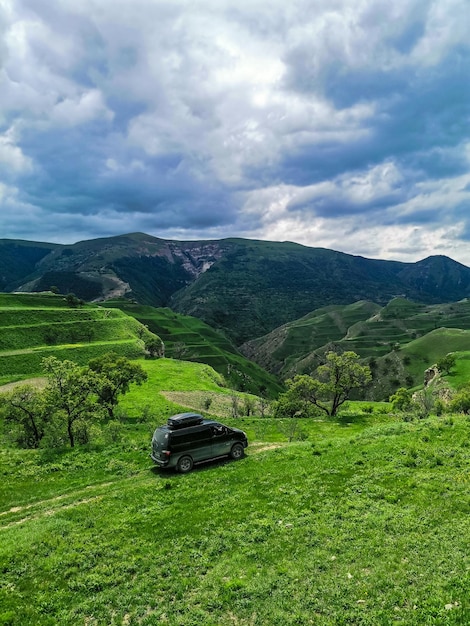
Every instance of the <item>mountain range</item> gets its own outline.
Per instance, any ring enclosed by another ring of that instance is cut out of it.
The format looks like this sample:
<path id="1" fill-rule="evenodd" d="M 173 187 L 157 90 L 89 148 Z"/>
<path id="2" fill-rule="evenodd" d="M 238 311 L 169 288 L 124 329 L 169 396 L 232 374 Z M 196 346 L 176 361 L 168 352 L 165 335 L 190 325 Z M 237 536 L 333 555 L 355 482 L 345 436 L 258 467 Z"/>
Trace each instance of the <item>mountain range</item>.
<path id="1" fill-rule="evenodd" d="M 272 242 L 232 238 L 219 240 L 193 241 L 175 241 L 156 238 L 142 233 L 133 233 L 120 236 L 88 240 L 69 245 L 6 239 L 0 240 L 0 291 L 47 291 L 53 287 L 62 294 L 73 293 L 86 301 L 101 301 L 118 297 L 154 307 L 169 307 L 175 311 L 196 317 L 222 331 L 236 346 L 263 335 L 284 324 L 302 317 L 318 308 L 333 305 L 344 305 L 364 300 L 384 306 L 393 298 L 400 297 L 427 304 L 457 301 L 470 296 L 470 268 L 444 256 L 431 256 L 415 263 L 371 259 L 322 248 L 312 248 L 289 242 Z"/>

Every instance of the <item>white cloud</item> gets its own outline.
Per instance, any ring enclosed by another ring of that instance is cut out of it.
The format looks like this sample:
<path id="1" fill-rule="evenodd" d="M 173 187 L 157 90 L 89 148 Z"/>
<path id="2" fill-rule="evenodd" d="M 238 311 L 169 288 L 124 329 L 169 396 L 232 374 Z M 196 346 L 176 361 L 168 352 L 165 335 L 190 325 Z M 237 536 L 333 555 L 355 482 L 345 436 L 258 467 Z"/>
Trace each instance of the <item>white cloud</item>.
<path id="1" fill-rule="evenodd" d="M 91 89 L 72 98 L 67 98 L 58 102 L 52 109 L 49 121 L 53 124 L 55 123 L 60 126 L 67 125 L 73 126 L 89 122 L 98 118 L 103 118 L 109 121 L 113 118 L 114 114 L 105 104 L 103 96 L 101 92 L 95 89 Z"/>
<path id="2" fill-rule="evenodd" d="M 27 172 L 33 170 L 33 164 L 31 159 L 23 154 L 22 149 L 15 143 L 15 133 L 13 128 L 11 128 L 0 136 L 0 168 L 15 174 Z"/>

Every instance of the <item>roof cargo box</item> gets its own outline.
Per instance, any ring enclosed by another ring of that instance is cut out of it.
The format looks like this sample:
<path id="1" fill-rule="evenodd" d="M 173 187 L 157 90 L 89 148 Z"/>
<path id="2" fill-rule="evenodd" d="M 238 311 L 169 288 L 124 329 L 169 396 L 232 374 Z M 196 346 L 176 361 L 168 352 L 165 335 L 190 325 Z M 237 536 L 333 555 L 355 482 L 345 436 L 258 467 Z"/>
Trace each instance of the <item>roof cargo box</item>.
<path id="1" fill-rule="evenodd" d="M 171 416 L 168 420 L 168 426 L 172 429 L 177 429 L 190 426 L 201 424 L 203 420 L 203 416 L 199 414 L 195 413 L 182 413 Z"/>

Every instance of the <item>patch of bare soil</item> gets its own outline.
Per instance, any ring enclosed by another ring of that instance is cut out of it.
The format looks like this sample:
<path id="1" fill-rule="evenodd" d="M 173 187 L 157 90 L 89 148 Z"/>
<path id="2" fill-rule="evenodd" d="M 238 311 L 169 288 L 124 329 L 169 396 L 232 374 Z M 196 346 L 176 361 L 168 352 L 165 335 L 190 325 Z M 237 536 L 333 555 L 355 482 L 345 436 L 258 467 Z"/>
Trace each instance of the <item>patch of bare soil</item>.
<path id="1" fill-rule="evenodd" d="M 286 445 L 285 443 L 264 443 L 260 443 L 250 444 L 248 450 L 253 453 L 257 453 L 275 449 L 282 447 Z"/>
<path id="2" fill-rule="evenodd" d="M 0 386 L 0 393 L 6 392 L 10 391 L 16 387 L 23 385 L 29 385 L 41 389 L 46 386 L 47 380 L 45 377 L 39 377 L 35 378 L 32 378 L 15 382 Z"/>

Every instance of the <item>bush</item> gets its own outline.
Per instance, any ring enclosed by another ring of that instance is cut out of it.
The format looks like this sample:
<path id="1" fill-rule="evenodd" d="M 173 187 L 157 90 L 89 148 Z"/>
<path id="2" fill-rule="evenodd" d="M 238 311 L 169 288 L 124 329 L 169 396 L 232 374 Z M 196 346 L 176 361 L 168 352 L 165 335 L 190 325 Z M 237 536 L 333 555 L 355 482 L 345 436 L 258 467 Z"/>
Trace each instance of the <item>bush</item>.
<path id="1" fill-rule="evenodd" d="M 123 427 L 122 423 L 116 420 L 110 420 L 106 425 L 103 430 L 104 438 L 106 443 L 117 443 L 122 440 L 123 432 Z"/>

